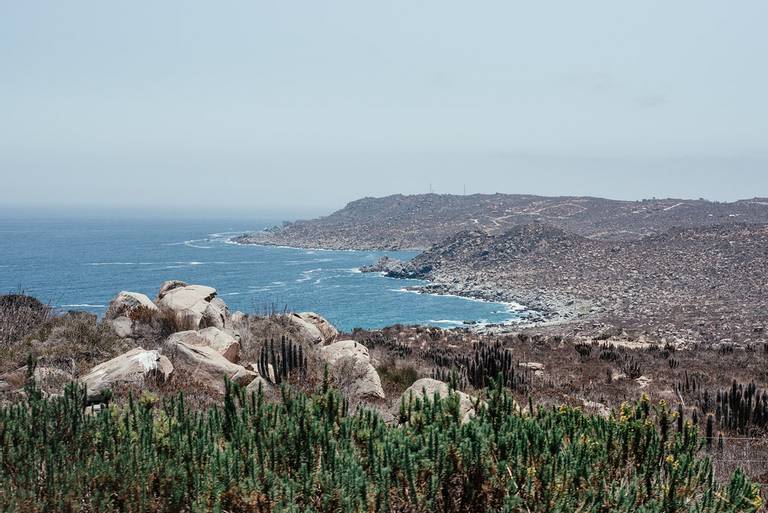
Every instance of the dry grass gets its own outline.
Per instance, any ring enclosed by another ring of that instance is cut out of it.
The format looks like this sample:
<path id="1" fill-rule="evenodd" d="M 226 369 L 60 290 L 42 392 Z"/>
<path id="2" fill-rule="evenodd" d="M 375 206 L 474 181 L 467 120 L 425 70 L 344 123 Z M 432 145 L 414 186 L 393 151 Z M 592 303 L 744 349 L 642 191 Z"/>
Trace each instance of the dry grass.
<path id="1" fill-rule="evenodd" d="M 24 366 L 29 358 L 40 360 L 50 367 L 64 369 L 76 376 L 85 372 L 93 366 L 130 349 L 130 345 L 121 340 L 108 325 L 98 322 L 95 315 L 82 312 L 69 312 L 57 315 L 51 308 L 28 296 L 13 295 L 0 297 L 0 321 L 3 331 L 3 342 L 0 346 L 0 372 L 7 372 Z"/>
<path id="2" fill-rule="evenodd" d="M 53 316 L 51 307 L 30 296 L 24 295 L 21 291 L 14 294 L 0 295 L 0 346 L 9 347 L 19 342 L 31 331 L 45 324 Z"/>

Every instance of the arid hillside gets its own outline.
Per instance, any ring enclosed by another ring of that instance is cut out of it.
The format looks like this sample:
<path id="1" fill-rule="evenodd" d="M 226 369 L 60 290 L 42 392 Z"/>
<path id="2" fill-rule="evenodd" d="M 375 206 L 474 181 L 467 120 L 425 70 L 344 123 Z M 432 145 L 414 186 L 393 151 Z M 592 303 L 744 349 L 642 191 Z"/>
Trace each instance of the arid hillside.
<path id="1" fill-rule="evenodd" d="M 768 223 L 768 199 L 757 198 L 729 203 L 720 203 L 701 200 L 666 199 L 635 201 L 621 201 L 588 197 L 547 197 L 505 194 L 456 196 L 451 195 L 426 194 L 422 195 L 395 195 L 382 198 L 365 198 L 349 203 L 345 208 L 319 219 L 289 223 L 261 232 L 246 235 L 237 239 L 240 243 L 270 244 L 337 249 L 425 249 L 456 233 L 469 230 L 499 235 L 515 225 L 543 222 L 589 238 L 603 240 L 635 240 L 665 231 L 673 227 L 691 227 L 735 222 L 754 223 Z"/>
<path id="2" fill-rule="evenodd" d="M 607 241 L 588 239 L 541 223 L 516 227 L 502 234 L 492 235 L 480 232 L 462 232 L 432 247 L 401 268 L 394 264 L 398 275 L 431 279 L 430 291 L 493 299 L 516 300 L 568 314 L 565 304 L 585 302 L 591 307 L 581 321 L 590 325 L 595 319 L 625 328 L 639 329 L 657 337 L 673 337 L 700 342 L 734 341 L 744 343 L 765 341 L 765 313 L 768 306 L 768 280 L 764 271 L 768 266 L 768 225 L 731 224 L 673 230 L 636 241 Z"/>

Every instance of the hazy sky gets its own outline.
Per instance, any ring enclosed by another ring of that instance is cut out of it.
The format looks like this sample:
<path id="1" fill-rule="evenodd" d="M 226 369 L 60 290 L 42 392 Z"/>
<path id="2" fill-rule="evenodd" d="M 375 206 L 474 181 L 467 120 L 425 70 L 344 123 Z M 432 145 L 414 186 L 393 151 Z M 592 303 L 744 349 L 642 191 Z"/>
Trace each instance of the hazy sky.
<path id="1" fill-rule="evenodd" d="M 332 209 L 360 196 L 424 192 L 484 192 L 599 195 L 620 198 L 675 196 L 727 199 L 768 195 L 768 3 L 764 0 L 586 1 L 293 1 L 9 1 L 0 4 L 0 205 L 181 207 L 195 209 Z"/>

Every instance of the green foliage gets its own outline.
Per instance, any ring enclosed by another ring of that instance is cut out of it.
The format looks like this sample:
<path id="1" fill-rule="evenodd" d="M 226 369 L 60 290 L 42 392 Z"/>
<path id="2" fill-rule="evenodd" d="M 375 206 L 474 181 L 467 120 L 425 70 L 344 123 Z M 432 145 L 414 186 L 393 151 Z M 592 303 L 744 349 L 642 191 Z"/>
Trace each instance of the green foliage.
<path id="1" fill-rule="evenodd" d="M 514 391 L 525 392 L 530 388 L 530 371 L 515 361 L 511 350 L 504 347 L 500 341 L 491 342 L 479 341 L 473 343 L 473 351 L 467 354 L 453 355 L 432 355 L 432 359 L 439 367 L 431 372 L 433 378 L 443 381 L 451 381 L 463 388 L 467 383 L 478 389 L 485 388 L 493 382 L 500 382 L 506 387 Z"/>
<path id="2" fill-rule="evenodd" d="M 689 376 L 686 372 L 685 381 L 677 384 L 678 391 L 690 397 L 701 411 L 706 414 L 714 413 L 718 428 L 740 434 L 763 435 L 768 427 L 768 390 L 759 390 L 754 382 L 746 383 L 738 383 L 734 380 L 730 388 L 712 391 L 703 387 L 696 376 Z"/>
<path id="3" fill-rule="evenodd" d="M 510 395 L 500 387 L 491 389 L 476 418 L 462 425 L 458 415 L 458 398 L 418 397 L 402 413 L 404 425 L 388 426 L 375 412 L 363 410 L 351 415 L 343 398 L 331 388 L 311 396 L 283 390 L 282 402 L 271 403 L 228 382 L 223 407 L 200 411 L 188 409 L 183 395 L 161 400 L 149 396 L 87 416 L 84 390 L 71 386 L 62 397 L 50 399 L 31 393 L 28 402 L 0 408 L 0 510 L 11 512 L 75 511 L 124 512 L 268 512 L 332 511 L 347 512 L 572 512 L 754 512 L 760 505 L 756 488 L 739 471 L 724 485 L 714 482 L 710 460 L 698 457 L 701 440 L 689 423 L 674 430 L 674 414 L 663 404 L 653 408 L 647 401 L 625 406 L 615 418 L 605 419 L 568 408 L 539 408 L 531 415 L 521 413 Z"/>
<path id="4" fill-rule="evenodd" d="M 303 346 L 287 339 L 283 335 L 280 344 L 277 348 L 272 338 L 268 343 L 265 341 L 261 349 L 259 356 L 258 366 L 260 374 L 271 381 L 273 376 L 275 384 L 280 384 L 292 374 L 298 372 L 302 377 L 306 377 L 307 367 L 307 358 L 304 354 Z M 272 367 L 272 372 L 268 371 L 270 366 Z"/>

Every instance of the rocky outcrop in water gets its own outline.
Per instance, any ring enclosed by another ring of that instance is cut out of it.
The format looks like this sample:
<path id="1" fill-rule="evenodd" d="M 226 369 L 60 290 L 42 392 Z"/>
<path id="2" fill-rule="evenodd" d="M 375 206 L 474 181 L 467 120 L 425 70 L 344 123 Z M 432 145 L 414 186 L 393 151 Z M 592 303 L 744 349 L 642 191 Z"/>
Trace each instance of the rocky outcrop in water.
<path id="1" fill-rule="evenodd" d="M 360 271 L 366 273 L 371 273 L 373 272 L 382 273 L 389 277 L 407 279 L 427 279 L 432 269 L 432 266 L 428 264 L 420 266 L 414 264 L 413 262 L 394 259 L 387 256 L 383 256 L 373 265 L 360 267 Z"/>

